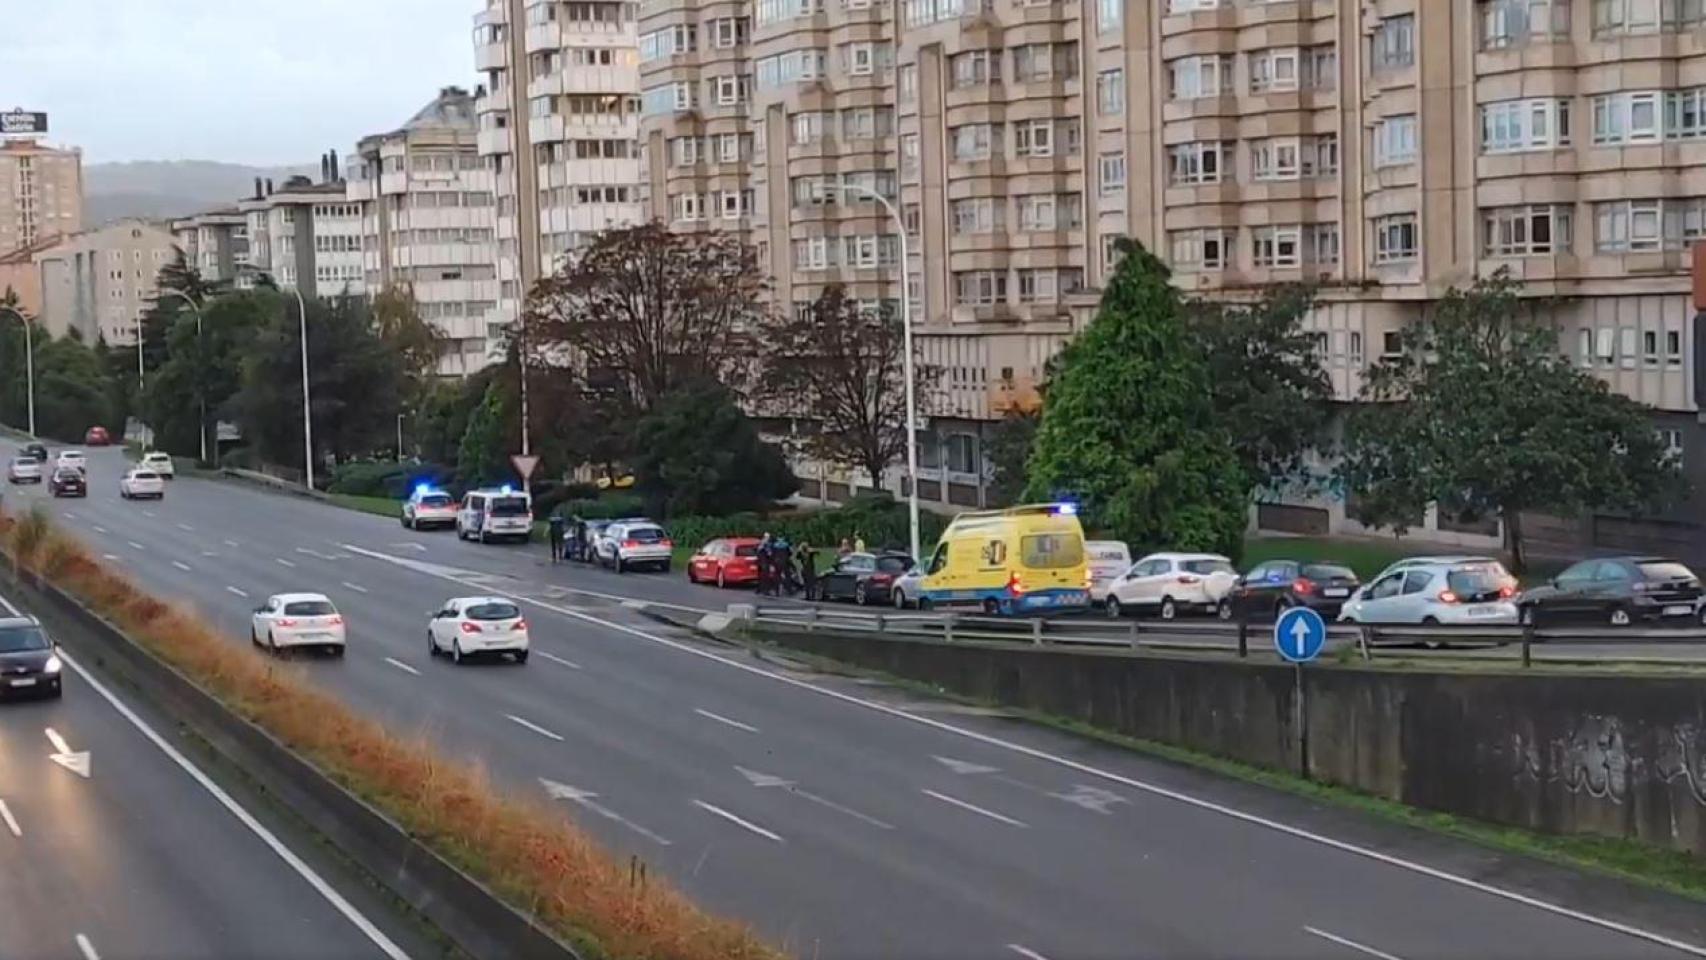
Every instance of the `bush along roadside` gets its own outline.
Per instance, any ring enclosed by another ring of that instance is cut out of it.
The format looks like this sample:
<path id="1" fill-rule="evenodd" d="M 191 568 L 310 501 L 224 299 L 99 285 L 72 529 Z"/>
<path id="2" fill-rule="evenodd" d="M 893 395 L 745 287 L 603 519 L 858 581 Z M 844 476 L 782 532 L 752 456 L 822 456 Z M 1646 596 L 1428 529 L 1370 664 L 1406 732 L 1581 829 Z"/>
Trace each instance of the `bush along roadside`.
<path id="1" fill-rule="evenodd" d="M 664 883 L 633 884 L 630 871 L 555 810 L 502 795 L 472 768 L 439 758 L 425 741 L 405 741 L 331 697 L 310 688 L 294 672 L 255 654 L 235 638 L 224 636 L 186 612 L 156 599 L 106 568 L 38 511 L 19 517 L 0 512 L 0 550 L 14 566 L 53 582 L 248 720 L 255 723 L 510 902 L 528 910 L 590 957 L 660 960 L 782 960 L 783 956 L 742 925 L 709 916 Z"/>

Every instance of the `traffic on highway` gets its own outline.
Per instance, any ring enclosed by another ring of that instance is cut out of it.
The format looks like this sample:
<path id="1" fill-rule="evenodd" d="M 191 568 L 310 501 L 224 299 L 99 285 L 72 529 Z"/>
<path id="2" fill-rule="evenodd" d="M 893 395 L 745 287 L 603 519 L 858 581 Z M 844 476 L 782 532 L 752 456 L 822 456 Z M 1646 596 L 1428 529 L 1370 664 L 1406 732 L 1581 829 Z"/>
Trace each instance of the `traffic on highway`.
<path id="1" fill-rule="evenodd" d="M 137 502 L 116 495 L 129 465 L 120 449 L 86 455 L 87 499 L 54 499 L 32 484 L 7 489 L 6 510 L 41 506 L 102 559 L 159 597 L 190 605 L 234 643 L 286 661 L 308 681 L 402 734 L 425 734 L 451 756 L 478 761 L 505 789 L 540 796 L 620 854 L 641 859 L 710 909 L 747 920 L 800 957 L 1092 958 L 1150 956 L 1478 958 L 1519 943 L 1527 956 L 1705 957 L 1694 908 L 1659 893 L 1438 838 L 1419 845 L 1407 830 L 904 689 L 818 672 L 782 657 L 750 655 L 652 621 L 635 608 L 650 602 L 708 610 L 720 605 L 737 563 L 642 577 L 581 564 L 553 564 L 545 546 L 494 548 L 427 530 L 426 496 L 399 522 L 227 481 L 178 475 L 164 500 Z M 61 699 L 5 703 L 0 799 L 20 776 L 64 775 L 63 767 L 16 775 L 11 766 L 45 709 L 87 710 L 99 701 L 75 670 Z M 54 719 L 74 751 L 82 729 Z M 1088 566 L 1080 549 L 1074 588 L 1084 592 Z M 52 810 L 24 803 L 22 825 Z M 248 895 L 245 910 L 287 902 Z M 504 493 L 497 490 L 482 512 L 496 518 Z M 67 938 L 63 931 L 30 928 L 30 936 Z M 198 955 L 175 947 L 154 955 Z M 232 948 L 224 956 L 268 955 Z"/>

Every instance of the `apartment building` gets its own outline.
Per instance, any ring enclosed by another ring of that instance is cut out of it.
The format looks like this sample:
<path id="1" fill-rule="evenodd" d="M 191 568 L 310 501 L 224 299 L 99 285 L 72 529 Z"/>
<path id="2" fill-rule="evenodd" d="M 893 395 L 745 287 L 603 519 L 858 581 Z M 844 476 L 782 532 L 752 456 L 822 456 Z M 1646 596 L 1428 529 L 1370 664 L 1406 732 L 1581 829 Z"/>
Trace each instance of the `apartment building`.
<path id="1" fill-rule="evenodd" d="M 249 217 L 234 205 L 174 220 L 169 226 L 179 247 L 184 253 L 187 263 L 196 269 L 205 280 L 211 283 L 236 284 L 243 280 L 243 273 L 249 265 Z"/>
<path id="2" fill-rule="evenodd" d="M 641 222 L 644 212 L 639 196 L 643 173 L 638 154 L 639 116 L 636 3 L 617 0 L 489 0 L 475 18 L 475 63 L 484 80 L 476 99 L 478 151 L 490 165 L 496 197 L 498 305 L 488 320 L 499 327 L 515 321 L 529 287 L 599 230 Z"/>
<path id="3" fill-rule="evenodd" d="M 39 316 L 42 310 L 42 292 L 40 271 L 35 261 L 35 255 L 56 246 L 62 239 L 58 234 L 38 239 L 35 243 L 0 254 L 0 303 L 11 299 L 15 308 L 32 317 Z"/>
<path id="4" fill-rule="evenodd" d="M 360 296 L 367 292 L 362 250 L 361 204 L 349 200 L 334 152 L 322 157 L 320 182 L 294 175 L 277 188 L 268 180 L 255 196 L 238 202 L 237 207 L 246 220 L 249 272 L 267 273 L 279 286 L 298 289 L 304 297 Z"/>
<path id="5" fill-rule="evenodd" d="M 465 376 L 487 366 L 503 330 L 489 328 L 499 293 L 493 170 L 477 149 L 478 122 L 472 95 L 462 88 L 448 87 L 397 130 L 362 138 L 348 165 L 347 198 L 360 208 L 364 284 L 371 295 L 396 286 L 412 290 L 423 318 L 434 324 L 447 339 L 439 370 L 444 376 Z"/>
<path id="6" fill-rule="evenodd" d="M 6 253 L 56 235 L 73 234 L 82 229 L 83 205 L 82 157 L 80 149 L 53 147 L 33 137 L 0 138 L 0 253 Z"/>
<path id="7" fill-rule="evenodd" d="M 74 330 L 90 344 L 103 337 L 109 345 L 136 344 L 140 320 L 154 299 L 158 271 L 175 257 L 177 248 L 172 233 L 157 224 L 141 219 L 123 219 L 93 230 L 67 236 L 32 255 L 39 274 L 42 304 L 39 320 L 45 329 L 56 338 Z"/>

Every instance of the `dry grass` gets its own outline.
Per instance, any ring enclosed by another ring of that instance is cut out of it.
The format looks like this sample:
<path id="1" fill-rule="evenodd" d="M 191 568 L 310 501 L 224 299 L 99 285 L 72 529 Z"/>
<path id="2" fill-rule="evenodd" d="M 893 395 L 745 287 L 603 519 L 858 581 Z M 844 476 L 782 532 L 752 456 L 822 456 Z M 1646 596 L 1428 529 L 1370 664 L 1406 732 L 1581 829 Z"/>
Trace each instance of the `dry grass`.
<path id="1" fill-rule="evenodd" d="M 0 513 L 0 548 L 20 567 L 36 572 L 78 598 L 245 717 L 263 727 L 451 861 L 582 948 L 608 957 L 667 960 L 777 960 L 784 956 L 740 925 L 707 915 L 674 890 L 655 880 L 636 882 L 629 865 L 621 864 L 553 809 L 501 796 L 477 770 L 436 757 L 428 744 L 401 740 L 336 700 L 307 686 L 290 670 L 217 633 L 182 610 L 156 600 L 101 565 L 72 538 L 59 533 L 40 511 L 17 519 Z"/>

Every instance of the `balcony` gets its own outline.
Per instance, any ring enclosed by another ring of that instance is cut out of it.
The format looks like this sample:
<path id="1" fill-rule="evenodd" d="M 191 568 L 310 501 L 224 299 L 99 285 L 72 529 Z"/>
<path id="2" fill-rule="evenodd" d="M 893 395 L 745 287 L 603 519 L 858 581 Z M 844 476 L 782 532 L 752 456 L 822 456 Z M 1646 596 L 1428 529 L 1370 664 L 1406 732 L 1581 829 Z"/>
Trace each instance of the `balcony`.
<path id="1" fill-rule="evenodd" d="M 503 43 L 477 44 L 475 51 L 475 71 L 482 73 L 495 69 L 503 69 L 509 66 L 507 45 Z"/>

